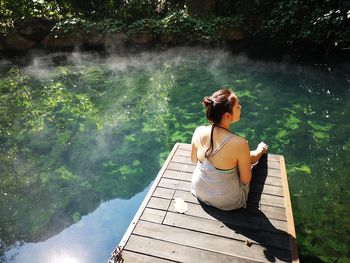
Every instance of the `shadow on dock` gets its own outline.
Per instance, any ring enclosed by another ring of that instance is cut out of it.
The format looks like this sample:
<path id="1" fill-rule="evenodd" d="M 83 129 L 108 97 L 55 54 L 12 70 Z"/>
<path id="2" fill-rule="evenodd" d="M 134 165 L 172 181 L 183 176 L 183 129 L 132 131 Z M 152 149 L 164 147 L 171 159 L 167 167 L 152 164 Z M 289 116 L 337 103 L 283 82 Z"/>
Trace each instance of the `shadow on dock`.
<path id="1" fill-rule="evenodd" d="M 246 239 L 245 244 L 249 247 L 259 245 L 264 247 L 264 254 L 267 261 L 274 262 L 278 259 L 280 261 L 291 261 L 291 257 L 289 243 L 289 234 L 285 231 L 278 229 L 260 209 L 260 204 L 262 192 L 268 173 L 268 165 L 267 156 L 265 153 L 261 158 L 258 164 L 252 168 L 252 184 L 257 184 L 262 187 L 255 187 L 259 191 L 251 192 L 249 193 L 248 198 L 247 207 L 236 210 L 228 211 L 223 211 L 207 205 L 199 201 L 204 211 L 224 224 L 228 228 L 238 234 L 242 235 Z M 255 253 L 253 249 L 251 253 Z"/>

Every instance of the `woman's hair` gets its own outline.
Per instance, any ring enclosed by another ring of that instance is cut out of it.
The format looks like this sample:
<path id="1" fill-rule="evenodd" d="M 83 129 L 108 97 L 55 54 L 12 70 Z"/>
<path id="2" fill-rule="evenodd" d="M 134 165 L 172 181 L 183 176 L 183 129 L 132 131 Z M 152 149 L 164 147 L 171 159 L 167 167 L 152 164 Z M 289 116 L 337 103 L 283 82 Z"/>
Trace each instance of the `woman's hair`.
<path id="1" fill-rule="evenodd" d="M 208 158 L 213 150 L 213 133 L 215 126 L 219 126 L 218 124 L 220 123 L 223 115 L 227 112 L 233 114 L 233 106 L 236 102 L 236 95 L 229 89 L 224 88 L 219 90 L 214 93 L 210 97 L 206 96 L 203 100 L 203 103 L 206 108 L 206 115 L 208 120 L 213 123 L 210 139 L 210 144 L 209 148 L 205 151 L 205 157 Z"/>
<path id="2" fill-rule="evenodd" d="M 232 114 L 233 112 L 233 106 L 235 103 L 237 98 L 234 93 L 230 90 L 225 88 L 219 90 L 212 94 L 212 96 L 208 97 L 209 96 L 204 97 L 203 102 L 203 103 L 206 108 L 206 115 L 208 120 L 214 124 L 219 124 L 221 121 L 223 115 L 227 112 Z"/>

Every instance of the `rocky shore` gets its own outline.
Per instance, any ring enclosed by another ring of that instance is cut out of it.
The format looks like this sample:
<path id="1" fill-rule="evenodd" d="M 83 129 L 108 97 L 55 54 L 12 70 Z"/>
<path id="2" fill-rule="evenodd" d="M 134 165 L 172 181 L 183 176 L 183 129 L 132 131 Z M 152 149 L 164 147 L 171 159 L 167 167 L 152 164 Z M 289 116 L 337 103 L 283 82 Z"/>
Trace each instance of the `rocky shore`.
<path id="1" fill-rule="evenodd" d="M 34 48 L 38 48 L 48 50 L 67 50 L 75 48 L 87 48 L 110 49 L 118 47 L 138 46 L 149 47 L 157 45 L 169 45 L 167 46 L 186 44 L 197 44 L 214 45 L 243 40 L 247 38 L 247 34 L 242 30 L 235 28 L 227 28 L 219 31 L 220 40 L 200 39 L 190 36 L 186 39 L 179 38 L 173 35 L 165 34 L 158 36 L 154 36 L 153 32 L 145 30 L 137 32 L 129 32 L 125 31 L 115 32 L 106 32 L 102 33 L 97 31 L 87 32 L 77 30 L 73 32 L 55 31 L 52 30 L 55 24 L 54 22 L 39 18 L 28 18 L 14 22 L 14 28 L 5 36 L 0 36 L 0 51 L 5 52 L 27 51 Z"/>

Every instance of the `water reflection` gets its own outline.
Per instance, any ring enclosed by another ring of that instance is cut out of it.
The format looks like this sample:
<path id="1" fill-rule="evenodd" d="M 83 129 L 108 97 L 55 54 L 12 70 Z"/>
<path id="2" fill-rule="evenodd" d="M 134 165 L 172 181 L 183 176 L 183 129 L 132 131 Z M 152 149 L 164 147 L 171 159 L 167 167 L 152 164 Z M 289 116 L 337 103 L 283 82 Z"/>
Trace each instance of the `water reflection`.
<path id="1" fill-rule="evenodd" d="M 43 242 L 33 243 L 16 244 L 14 247 L 5 253 L 3 260 L 12 263 L 18 262 L 35 263 L 75 263 L 98 262 L 107 262 L 110 254 L 114 248 L 114 244 L 118 243 L 143 199 L 149 188 L 144 189 L 144 190 L 128 200 L 116 199 L 102 203 L 94 212 L 82 217 L 78 223 L 72 225 L 57 235 Z"/>

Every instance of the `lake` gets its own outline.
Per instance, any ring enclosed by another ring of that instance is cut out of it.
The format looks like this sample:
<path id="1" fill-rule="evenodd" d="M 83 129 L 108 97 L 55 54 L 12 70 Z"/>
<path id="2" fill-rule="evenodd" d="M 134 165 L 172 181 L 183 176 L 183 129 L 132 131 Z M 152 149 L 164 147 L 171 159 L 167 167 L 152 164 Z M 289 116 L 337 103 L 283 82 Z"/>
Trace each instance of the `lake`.
<path id="1" fill-rule="evenodd" d="M 231 125 L 231 131 L 245 137 L 253 150 L 261 140 L 269 143 L 269 152 L 285 155 L 300 257 L 303 262 L 349 262 L 350 226 L 350 64 L 335 67 L 322 64 L 304 65 L 279 62 L 254 60 L 242 55 L 233 55 L 226 50 L 197 48 L 176 48 L 165 51 L 107 55 L 83 52 L 38 54 L 14 61 L 0 59 L 0 262 L 45 262 L 86 263 L 106 262 L 114 246 L 118 243 L 175 142 L 189 143 L 195 127 L 207 124 L 201 100 L 221 87 L 229 87 L 236 93 L 242 106 L 241 122 Z"/>

